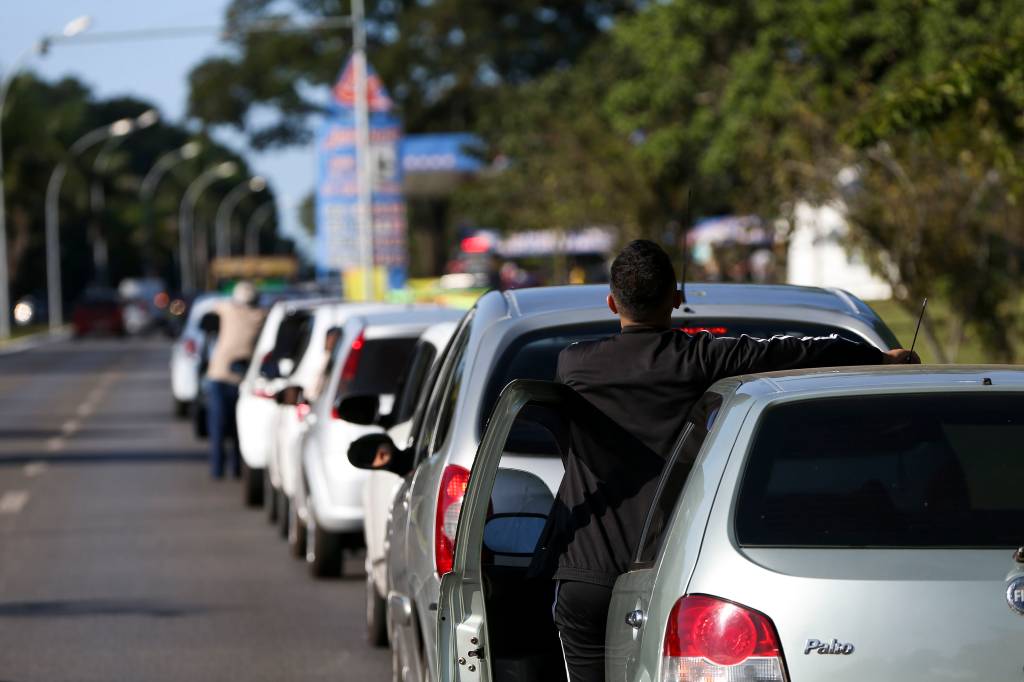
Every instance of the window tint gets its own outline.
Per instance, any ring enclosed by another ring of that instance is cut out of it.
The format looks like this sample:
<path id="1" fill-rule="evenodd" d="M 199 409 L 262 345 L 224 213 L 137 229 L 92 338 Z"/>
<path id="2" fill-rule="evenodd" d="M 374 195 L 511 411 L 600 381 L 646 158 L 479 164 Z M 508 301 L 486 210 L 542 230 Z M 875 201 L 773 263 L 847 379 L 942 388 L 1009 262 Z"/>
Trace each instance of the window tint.
<path id="1" fill-rule="evenodd" d="M 742 545 L 833 547 L 1019 547 L 1024 526 L 1024 498 L 1020 494 L 1020 482 L 1024 480 L 1024 458 L 1019 447 L 1024 437 L 1024 394 L 962 393 L 951 394 L 877 395 L 800 401 L 773 407 L 764 413 L 751 446 L 738 498 L 735 519 L 737 538 Z"/>
<path id="2" fill-rule="evenodd" d="M 464 318 L 446 349 L 444 356 L 435 370 L 435 378 L 430 382 L 431 386 L 429 400 L 418 414 L 418 423 L 414 425 L 413 432 L 415 436 L 415 458 L 417 463 L 434 451 L 432 447 L 438 426 L 439 416 L 448 394 L 448 389 L 454 372 L 463 365 L 463 360 L 472 326 L 473 310 Z"/>
<path id="3" fill-rule="evenodd" d="M 617 321 L 551 328 L 524 335 L 511 344 L 495 365 L 484 399 L 479 428 L 481 434 L 503 388 L 514 379 L 554 380 L 557 367 L 558 356 L 563 349 L 574 342 L 604 338 L 616 332 L 619 326 Z"/>
<path id="4" fill-rule="evenodd" d="M 440 405 L 440 410 L 436 426 L 433 435 L 430 453 L 436 453 L 442 446 L 447 438 L 458 399 L 463 383 L 467 361 L 466 344 L 463 344 L 456 359 L 454 369 L 444 395 L 443 401 Z"/>
<path id="5" fill-rule="evenodd" d="M 436 355 L 436 348 L 429 342 L 419 341 L 416 346 L 414 353 L 407 370 L 400 380 L 393 412 L 395 419 L 395 423 L 403 423 L 412 417 L 421 391 L 424 387 L 427 376 Z"/>
<path id="6" fill-rule="evenodd" d="M 635 560 L 636 564 L 647 565 L 654 561 L 661 546 L 675 508 L 693 464 L 716 421 L 722 402 L 722 396 L 709 392 L 696 403 L 692 409 L 678 441 L 664 469 L 650 510 L 647 517 Z"/>
<path id="7" fill-rule="evenodd" d="M 345 394 L 394 394 L 398 387 L 399 381 L 406 368 L 416 343 L 416 337 L 367 340 L 359 352 L 358 365 L 355 376 L 351 381 L 342 386 L 339 392 Z"/>

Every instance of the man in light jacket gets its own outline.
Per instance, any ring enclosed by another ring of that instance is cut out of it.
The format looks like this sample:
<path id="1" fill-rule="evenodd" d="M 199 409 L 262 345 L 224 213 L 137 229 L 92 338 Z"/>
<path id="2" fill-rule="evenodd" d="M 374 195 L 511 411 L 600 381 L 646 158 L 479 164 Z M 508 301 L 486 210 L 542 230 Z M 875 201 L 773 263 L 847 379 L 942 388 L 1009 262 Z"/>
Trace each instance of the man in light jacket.
<path id="1" fill-rule="evenodd" d="M 232 297 L 219 303 L 213 311 L 219 318 L 218 336 L 210 357 L 204 387 L 207 397 L 207 412 L 208 434 L 210 446 L 209 459 L 211 476 L 216 479 L 223 478 L 227 455 L 225 443 L 228 438 L 232 439 L 231 470 L 236 478 L 240 477 L 240 459 L 237 447 L 237 436 L 235 418 L 235 410 L 238 397 L 238 387 L 252 354 L 266 312 L 257 307 L 258 296 L 255 288 L 250 282 L 240 281 L 233 289 Z"/>

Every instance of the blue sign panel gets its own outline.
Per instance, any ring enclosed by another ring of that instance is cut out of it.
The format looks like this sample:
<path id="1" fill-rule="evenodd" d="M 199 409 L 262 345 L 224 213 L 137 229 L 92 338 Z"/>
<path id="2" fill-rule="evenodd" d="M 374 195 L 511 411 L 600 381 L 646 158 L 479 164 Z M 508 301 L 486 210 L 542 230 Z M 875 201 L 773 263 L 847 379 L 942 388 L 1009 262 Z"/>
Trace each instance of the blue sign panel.
<path id="1" fill-rule="evenodd" d="M 360 248 L 358 224 L 358 183 L 354 97 L 354 68 L 350 59 L 332 91 L 332 100 L 328 115 L 317 134 L 317 186 L 316 190 L 317 270 L 322 275 L 360 267 Z M 378 76 L 368 68 L 367 88 L 370 118 L 371 197 L 375 265 L 387 267 L 389 287 L 396 288 L 404 285 L 408 261 L 405 207 L 401 186 L 401 168 L 398 157 L 401 132 L 399 121 L 391 114 L 392 104 Z"/>

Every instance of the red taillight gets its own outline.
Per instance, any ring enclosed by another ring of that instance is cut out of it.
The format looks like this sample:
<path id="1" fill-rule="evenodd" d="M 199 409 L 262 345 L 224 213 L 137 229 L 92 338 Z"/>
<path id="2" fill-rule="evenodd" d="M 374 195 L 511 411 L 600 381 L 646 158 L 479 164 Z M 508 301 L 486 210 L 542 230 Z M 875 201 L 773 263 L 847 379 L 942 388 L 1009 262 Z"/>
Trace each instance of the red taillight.
<path id="1" fill-rule="evenodd" d="M 669 617 L 663 647 L 661 682 L 681 682 L 710 679 L 727 679 L 733 681 L 783 681 L 782 651 L 773 623 L 763 614 L 725 600 L 701 595 L 691 595 L 680 598 L 674 605 Z"/>
<path id="2" fill-rule="evenodd" d="M 722 336 L 728 333 L 728 328 L 721 326 L 703 327 L 705 326 L 695 326 L 693 327 L 683 327 L 679 330 L 689 335 L 693 335 L 702 332 L 708 332 L 715 336 Z"/>
<path id="3" fill-rule="evenodd" d="M 452 570 L 456 533 L 463 500 L 469 482 L 470 472 L 466 468 L 456 465 L 448 465 L 442 475 L 435 520 L 435 565 L 438 575 L 442 575 Z"/>
<path id="4" fill-rule="evenodd" d="M 300 402 L 295 405 L 296 410 L 296 414 L 299 422 L 303 422 L 308 415 L 311 411 L 311 404 L 304 402 Z"/>
<path id="5" fill-rule="evenodd" d="M 196 342 L 192 339 L 186 339 L 183 346 L 185 354 L 189 356 L 193 356 L 196 354 L 197 348 Z"/>
<path id="6" fill-rule="evenodd" d="M 362 350 L 365 344 L 365 337 L 364 332 L 360 332 L 353 342 L 342 369 L 341 380 L 346 382 L 354 379 L 357 371 Z"/>

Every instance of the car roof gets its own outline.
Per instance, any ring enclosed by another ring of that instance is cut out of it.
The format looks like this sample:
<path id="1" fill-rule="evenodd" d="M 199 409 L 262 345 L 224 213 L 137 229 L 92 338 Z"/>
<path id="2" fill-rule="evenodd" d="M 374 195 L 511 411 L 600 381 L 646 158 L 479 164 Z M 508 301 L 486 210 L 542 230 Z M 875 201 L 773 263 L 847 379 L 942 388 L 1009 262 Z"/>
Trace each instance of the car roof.
<path id="1" fill-rule="evenodd" d="M 403 309 L 389 310 L 364 314 L 357 317 L 367 326 L 378 327 L 391 326 L 422 325 L 424 328 L 435 323 L 450 321 L 456 321 L 464 315 L 464 311 L 436 306 L 411 306 Z"/>
<path id="2" fill-rule="evenodd" d="M 720 283 L 686 283 L 685 288 L 687 306 L 699 313 L 701 305 L 724 306 L 795 306 L 874 319 L 878 316 L 865 304 L 855 297 L 841 290 L 789 285 Z M 561 309 L 597 306 L 602 308 L 609 290 L 608 285 L 573 285 L 569 286 L 544 287 L 510 290 L 503 292 L 512 314 L 525 315 L 539 314 Z"/>
<path id="3" fill-rule="evenodd" d="M 459 323 L 453 320 L 434 324 L 427 328 L 421 335 L 422 340 L 431 344 L 440 350 L 446 346 Z"/>
<path id="4" fill-rule="evenodd" d="M 875 391 L 881 392 L 920 389 L 926 392 L 987 386 L 999 389 L 1024 389 L 1024 367 L 1005 365 L 878 365 L 867 366 L 794 370 L 741 376 L 731 380 L 741 384 L 740 391 L 752 395 L 792 395 L 802 393 L 848 391 L 854 392 Z"/>

